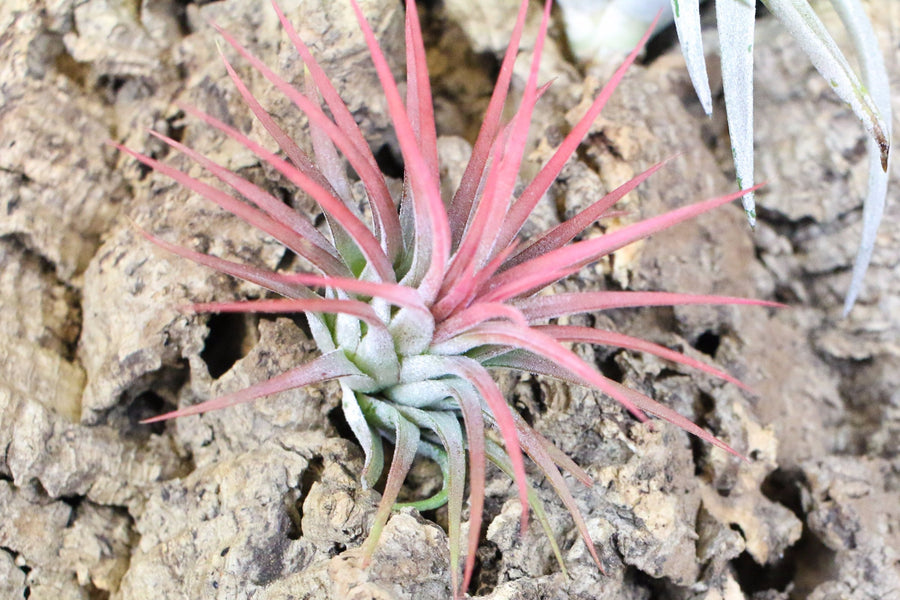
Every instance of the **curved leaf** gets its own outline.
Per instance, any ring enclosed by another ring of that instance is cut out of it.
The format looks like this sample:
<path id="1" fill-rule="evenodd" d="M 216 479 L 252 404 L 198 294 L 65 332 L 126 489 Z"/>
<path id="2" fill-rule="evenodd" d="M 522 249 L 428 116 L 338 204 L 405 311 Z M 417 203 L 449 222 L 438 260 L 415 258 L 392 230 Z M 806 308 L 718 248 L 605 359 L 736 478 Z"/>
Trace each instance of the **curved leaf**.
<path id="1" fill-rule="evenodd" d="M 890 99 L 890 83 L 882 54 L 870 22 L 859 0 L 831 0 L 851 38 L 861 66 L 863 80 L 884 120 L 888 142 L 892 136 L 892 111 Z M 853 269 L 851 282 L 845 300 L 843 310 L 844 317 L 850 312 L 861 290 L 863 280 L 873 253 L 877 232 L 884 210 L 889 172 L 882 160 L 881 146 L 871 137 L 867 142 L 868 158 L 868 188 L 863 210 L 863 224 L 862 237 Z"/>
<path id="2" fill-rule="evenodd" d="M 882 168 L 886 170 L 890 146 L 889 129 L 872 98 L 855 73 L 827 30 L 810 5 L 808 0 L 761 0 L 782 23 L 802 47 L 815 67 L 842 100 L 848 103 L 867 131 L 879 146 Z"/>

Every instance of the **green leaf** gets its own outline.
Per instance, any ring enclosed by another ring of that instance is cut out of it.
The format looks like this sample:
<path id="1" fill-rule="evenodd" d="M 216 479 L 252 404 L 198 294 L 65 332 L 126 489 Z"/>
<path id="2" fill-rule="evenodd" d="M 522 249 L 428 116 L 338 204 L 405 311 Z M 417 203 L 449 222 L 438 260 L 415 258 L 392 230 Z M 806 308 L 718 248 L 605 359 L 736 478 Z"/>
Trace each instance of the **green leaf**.
<path id="1" fill-rule="evenodd" d="M 428 428 L 437 434 L 445 450 L 437 455 L 438 462 L 441 466 L 444 476 L 443 492 L 448 494 L 448 533 L 450 552 L 450 564 L 454 590 L 458 589 L 460 537 L 461 519 L 466 469 L 465 456 L 465 442 L 458 418 L 453 413 L 430 412 L 404 407 L 397 407 L 400 413 L 421 427 Z M 440 460 L 440 454 L 444 454 L 444 461 Z"/>
<path id="2" fill-rule="evenodd" d="M 342 392 L 342 409 L 344 416 L 347 421 L 357 440 L 363 448 L 365 459 L 363 471 L 360 477 L 367 488 L 373 488 L 380 478 L 383 470 L 384 460 L 383 448 L 380 435 L 368 422 L 359 404 L 356 394 L 343 380 L 341 384 Z"/>
<path id="3" fill-rule="evenodd" d="M 549 521 L 542 501 L 529 483 L 527 485 L 528 504 L 535 515 L 551 545 L 552 550 L 563 574 L 569 576 L 559 547 Z M 498 444 L 487 438 L 485 446 L 488 459 L 504 472 L 510 479 L 514 478 L 512 467 L 504 450 Z"/>
<path id="4" fill-rule="evenodd" d="M 383 494 L 376 513 L 374 522 L 363 548 L 364 559 L 365 563 L 371 558 L 381 533 L 390 515 L 401 487 L 418 450 L 420 437 L 420 431 L 417 426 L 405 418 L 391 405 L 373 398 L 360 394 L 358 398 L 362 409 L 369 419 L 384 425 L 393 425 L 394 452 Z"/>

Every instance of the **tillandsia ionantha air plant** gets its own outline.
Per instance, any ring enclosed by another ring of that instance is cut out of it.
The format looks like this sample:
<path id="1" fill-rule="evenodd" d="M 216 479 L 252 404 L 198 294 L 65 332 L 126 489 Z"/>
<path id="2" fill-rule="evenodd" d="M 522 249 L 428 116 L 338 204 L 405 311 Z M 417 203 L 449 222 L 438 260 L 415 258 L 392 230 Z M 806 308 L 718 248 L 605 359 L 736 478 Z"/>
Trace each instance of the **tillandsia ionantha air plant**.
<path id="1" fill-rule="evenodd" d="M 625 307 L 715 303 L 773 305 L 767 302 L 739 298 L 655 292 L 604 291 L 539 295 L 541 291 L 627 244 L 739 198 L 739 192 L 693 204 L 589 239 L 575 240 L 621 198 L 662 166 L 657 164 L 561 224 L 532 239 L 518 240 L 520 229 L 577 147 L 639 50 L 631 53 L 531 183 L 514 195 L 533 110 L 545 87 L 538 84 L 538 69 L 552 5 L 546 1 L 522 98 L 509 123 L 502 120 L 529 0 L 522 0 L 489 106 L 458 190 L 445 203 L 440 194 L 437 139 L 423 42 L 414 1 L 406 4 L 407 91 L 404 102 L 373 32 L 355 1 L 351 1 L 380 79 L 405 166 L 402 196 L 394 198 L 349 109 L 277 5 L 275 10 L 305 66 L 305 82 L 300 90 L 278 76 L 224 31 L 219 31 L 228 44 L 296 105 L 308 118 L 314 155 L 304 152 L 259 104 L 223 54 L 225 68 L 250 109 L 286 156 L 276 155 L 227 124 L 188 106 L 183 109 L 241 144 L 318 203 L 327 221 L 321 230 L 270 193 L 180 143 L 157 133 L 152 134 L 199 164 L 240 198 L 122 145 L 118 148 L 279 240 L 311 266 L 307 272 L 272 271 L 211 256 L 144 234 L 162 248 L 221 272 L 262 286 L 282 298 L 194 304 L 192 312 L 304 313 L 322 355 L 287 372 L 237 392 L 156 417 L 152 421 L 203 413 L 290 389 L 336 379 L 340 383 L 343 413 L 365 454 L 362 482 L 374 487 L 385 469 L 384 438 L 394 445 L 384 489 L 363 554 L 370 558 L 416 454 L 433 459 L 443 471 L 443 488 L 435 495 L 412 504 L 421 509 L 447 505 L 453 595 L 463 594 L 472 577 L 483 511 L 487 459 L 515 479 L 525 528 L 530 508 L 550 536 L 545 510 L 526 477 L 524 455 L 528 456 L 553 486 L 572 517 L 598 568 L 603 566 L 561 470 L 590 485 L 590 476 L 525 422 L 507 403 L 488 370 L 494 368 L 520 369 L 592 388 L 615 399 L 641 421 L 654 414 L 729 452 L 731 448 L 673 410 L 602 375 L 567 347 L 568 343 L 600 344 L 647 352 L 741 385 L 722 371 L 656 344 L 611 331 L 553 323 L 555 317 Z M 363 217 L 352 197 L 344 161 L 352 167 L 366 191 L 370 217 Z M 469 527 L 465 563 L 461 569 L 461 526 L 466 474 L 469 488 Z M 561 554 L 551 535 L 551 544 L 563 570 Z"/>
<path id="2" fill-rule="evenodd" d="M 844 314 L 849 313 L 861 290 L 864 277 L 871 259 L 886 197 L 892 128 L 889 81 L 878 42 L 861 0 L 829 0 L 848 34 L 861 68 L 861 75 L 854 70 L 819 17 L 810 0 L 759 0 L 786 28 L 807 54 L 815 67 L 864 125 L 868 138 L 868 188 L 863 210 L 862 235 L 844 305 Z M 596 51 L 596 44 L 617 45 L 630 37 L 636 39 L 664 6 L 672 10 L 667 14 L 674 22 L 689 74 L 703 109 L 708 115 L 712 113 L 712 102 L 701 33 L 700 0 L 564 0 L 570 39 L 587 46 L 586 52 Z M 756 0 L 715 0 L 725 107 L 737 179 L 739 187 L 751 187 L 754 181 L 753 130 L 753 55 Z M 756 212 L 754 196 L 749 192 L 742 200 L 750 225 L 755 226 Z"/>

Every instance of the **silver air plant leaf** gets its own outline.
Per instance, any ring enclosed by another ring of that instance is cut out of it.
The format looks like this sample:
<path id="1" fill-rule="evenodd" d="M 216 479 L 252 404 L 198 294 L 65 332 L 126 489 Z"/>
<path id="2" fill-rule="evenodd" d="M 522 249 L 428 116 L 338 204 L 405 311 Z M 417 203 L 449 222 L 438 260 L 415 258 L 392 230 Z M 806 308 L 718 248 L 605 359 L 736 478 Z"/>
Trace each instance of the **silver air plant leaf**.
<path id="1" fill-rule="evenodd" d="M 862 78 L 856 74 L 807 0 L 760 0 L 786 28 L 807 54 L 815 67 L 842 100 L 846 102 L 860 120 L 868 134 L 869 174 L 868 190 L 864 204 L 862 237 L 844 304 L 844 314 L 848 314 L 860 293 L 864 276 L 870 262 L 886 196 L 891 137 L 891 114 L 888 78 L 873 30 L 860 0 L 831 0 L 849 34 L 862 68 Z M 752 57 L 754 21 L 756 8 L 755 0 L 716 0 L 716 17 L 721 48 L 724 97 L 738 185 L 745 188 L 753 185 L 753 106 Z M 690 35 L 694 41 L 681 45 L 689 71 L 701 101 L 708 92 L 708 83 L 698 85 L 698 81 L 704 79 L 706 70 L 699 29 L 695 25 L 699 13 L 696 0 L 692 0 L 691 11 L 684 0 L 671 0 L 675 11 L 675 23 L 681 40 Z M 753 194 L 747 194 L 742 201 L 751 226 L 755 224 L 756 214 Z"/>
<path id="2" fill-rule="evenodd" d="M 891 139 L 891 116 L 889 80 L 873 29 L 860 0 L 830 0 L 845 27 L 861 66 L 861 74 L 856 73 L 817 15 L 809 0 L 760 0 L 791 34 L 835 92 L 852 110 L 859 119 L 868 135 L 868 186 L 864 203 L 862 235 L 844 305 L 844 315 L 849 314 L 860 293 L 864 277 L 871 259 L 886 197 Z M 753 133 L 753 55 L 756 0 L 715 0 L 716 20 L 720 45 L 725 106 L 738 187 L 752 187 L 754 182 Z M 650 22 L 653 11 L 659 11 L 663 2 L 670 4 L 671 12 L 664 13 L 675 22 L 678 37 L 692 83 L 705 112 L 711 115 L 712 107 L 700 26 L 700 0 L 561 0 L 564 10 L 569 12 L 567 22 L 581 22 L 580 29 L 588 27 L 574 14 L 589 2 L 599 19 L 594 25 L 602 30 L 610 27 L 603 19 L 613 19 L 622 36 L 630 35 Z M 757 222 L 754 194 L 748 193 L 741 199 L 751 227 Z M 608 47 L 617 48 L 624 40 L 616 39 Z M 577 46 L 573 51 L 582 59 L 587 58 Z"/>

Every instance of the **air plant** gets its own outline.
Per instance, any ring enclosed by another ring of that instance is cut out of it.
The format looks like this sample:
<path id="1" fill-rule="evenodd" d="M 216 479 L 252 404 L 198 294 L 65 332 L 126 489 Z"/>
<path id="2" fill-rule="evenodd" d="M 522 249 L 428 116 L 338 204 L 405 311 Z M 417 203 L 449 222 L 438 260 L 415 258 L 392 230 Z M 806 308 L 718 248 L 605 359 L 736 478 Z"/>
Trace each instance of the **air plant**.
<path id="1" fill-rule="evenodd" d="M 844 305 L 844 315 L 848 314 L 858 297 L 874 248 L 877 231 L 883 214 L 888 178 L 888 163 L 892 132 L 889 81 L 877 39 L 860 0 L 830 0 L 849 35 L 861 67 L 861 78 L 851 66 L 816 13 L 809 0 L 760 0 L 788 30 L 835 92 L 853 111 L 863 125 L 868 137 L 868 188 L 864 205 L 862 235 Z M 751 187 L 754 181 L 753 132 L 753 55 L 756 0 L 715 0 L 716 16 L 720 45 L 724 99 L 738 186 Z M 616 41 L 645 28 L 664 4 L 672 4 L 668 17 L 674 21 L 689 74 L 703 109 L 708 115 L 712 113 L 712 100 L 707 74 L 700 24 L 700 0 L 566 0 L 563 4 L 571 11 L 568 20 L 593 45 L 606 38 L 599 35 L 589 37 L 584 34 L 587 29 L 616 30 Z M 750 225 L 755 227 L 756 209 L 753 193 L 747 193 L 742 200 Z M 596 15 L 591 25 L 585 25 L 585 14 Z"/>
<path id="2" fill-rule="evenodd" d="M 342 391 L 342 411 L 365 454 L 362 482 L 375 487 L 385 466 L 383 439 L 395 446 L 380 503 L 363 554 L 370 558 L 415 456 L 431 457 L 443 471 L 443 487 L 435 496 L 411 503 L 421 509 L 447 505 L 453 595 L 463 594 L 472 577 L 483 512 L 486 459 L 514 478 L 522 508 L 521 525 L 525 529 L 530 507 L 549 536 L 550 530 L 543 507 L 526 476 L 524 454 L 541 470 L 567 508 L 598 567 L 603 566 L 561 470 L 590 485 L 591 477 L 509 407 L 488 369 L 518 369 L 593 388 L 614 399 L 643 422 L 652 414 L 734 454 L 730 447 L 673 410 L 606 377 L 567 348 L 569 343 L 599 344 L 649 353 L 740 385 L 723 371 L 664 347 L 612 331 L 552 323 L 555 317 L 625 307 L 718 303 L 774 306 L 769 302 L 729 297 L 654 292 L 608 291 L 538 295 L 544 289 L 630 243 L 739 198 L 739 192 L 693 204 L 588 239 L 576 240 L 621 198 L 663 166 L 657 164 L 562 223 L 531 240 L 517 240 L 521 228 L 579 144 L 639 51 L 633 50 L 535 178 L 517 197 L 514 193 L 534 107 L 545 88 L 538 85 L 538 69 L 552 5 L 546 1 L 523 96 L 509 123 L 501 122 L 529 2 L 522 0 L 489 106 L 458 190 L 446 202 L 441 198 L 435 124 L 423 41 L 414 2 L 406 1 L 407 92 L 404 102 L 373 32 L 355 1 L 351 0 L 380 80 L 405 167 L 402 196 L 394 199 L 361 132 L 338 93 L 277 5 L 274 9 L 306 68 L 304 87 L 299 90 L 273 72 L 226 32 L 219 30 L 225 41 L 308 116 L 313 156 L 300 149 L 253 96 L 223 53 L 223 63 L 241 96 L 287 158 L 272 153 L 231 126 L 188 106 L 183 109 L 242 145 L 317 202 L 326 218 L 322 230 L 265 190 L 160 132 L 151 134 L 198 163 L 236 196 L 125 146 L 119 149 L 274 237 L 310 265 L 308 273 L 269 270 L 200 253 L 144 233 L 148 239 L 167 250 L 218 271 L 264 287 L 282 298 L 193 304 L 192 312 L 305 313 L 321 355 L 284 373 L 240 391 L 156 417 L 152 421 L 203 413 L 299 387 L 336 379 Z M 365 189 L 370 217 L 363 217 L 352 197 L 344 160 L 352 167 Z M 460 582 L 461 526 L 466 474 L 469 488 L 469 533 Z M 551 544 L 563 570 L 561 554 L 551 534 Z"/>

